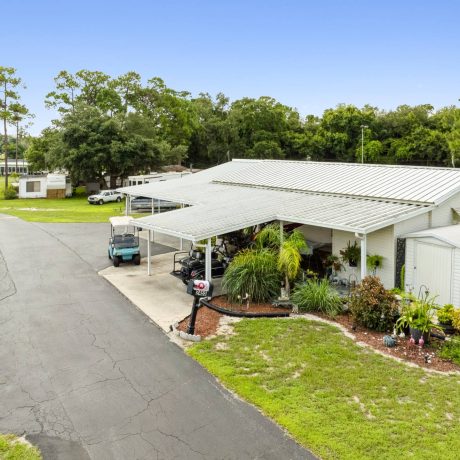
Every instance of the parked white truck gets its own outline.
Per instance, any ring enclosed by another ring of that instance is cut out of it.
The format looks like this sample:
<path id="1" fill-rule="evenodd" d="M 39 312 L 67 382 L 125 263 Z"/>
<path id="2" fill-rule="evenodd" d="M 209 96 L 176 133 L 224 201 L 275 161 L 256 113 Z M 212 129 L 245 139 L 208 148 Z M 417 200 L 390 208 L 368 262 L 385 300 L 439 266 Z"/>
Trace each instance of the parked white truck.
<path id="1" fill-rule="evenodd" d="M 122 194 L 116 191 L 110 190 L 105 190 L 97 194 L 91 195 L 88 198 L 88 203 L 91 204 L 99 204 L 101 205 L 108 202 L 121 202 L 122 200 Z"/>

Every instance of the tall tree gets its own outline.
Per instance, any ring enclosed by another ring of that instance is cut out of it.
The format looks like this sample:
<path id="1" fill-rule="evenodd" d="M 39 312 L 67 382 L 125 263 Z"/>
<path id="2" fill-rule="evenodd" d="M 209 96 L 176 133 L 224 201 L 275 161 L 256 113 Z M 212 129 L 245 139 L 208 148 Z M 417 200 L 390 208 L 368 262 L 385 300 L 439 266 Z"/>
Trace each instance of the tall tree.
<path id="1" fill-rule="evenodd" d="M 8 142 L 7 125 L 13 121 L 14 113 L 12 107 L 18 107 L 17 102 L 20 97 L 17 91 L 21 84 L 22 80 L 16 74 L 16 69 L 12 67 L 0 67 L 0 93 L 3 93 L 0 104 L 0 117 L 3 121 L 4 133 L 4 151 L 5 173 L 5 190 L 8 186 Z"/>
<path id="2" fill-rule="evenodd" d="M 22 122 L 28 117 L 34 117 L 29 111 L 25 105 L 19 103 L 15 103 L 10 105 L 11 114 L 12 114 L 11 118 L 11 122 L 15 127 L 16 132 L 15 141 L 15 169 L 17 173 L 18 167 L 18 157 L 19 145 L 20 123 Z"/>
<path id="3" fill-rule="evenodd" d="M 101 112 L 96 108 L 81 104 L 77 104 L 74 111 L 64 116 L 57 131 L 56 137 L 51 136 L 52 141 L 49 146 L 49 152 L 43 154 L 49 156 L 46 164 L 67 169 L 70 173 L 74 182 L 95 180 L 106 186 L 105 177 L 110 176 L 110 187 L 115 187 L 116 177 L 124 178 L 131 174 L 135 174 L 142 171 L 146 172 L 151 168 L 159 165 L 161 159 L 159 149 L 152 140 L 127 130 L 119 118 Z M 34 149 L 30 149 L 29 153 L 40 153 L 42 158 L 43 145 L 35 144 Z"/>

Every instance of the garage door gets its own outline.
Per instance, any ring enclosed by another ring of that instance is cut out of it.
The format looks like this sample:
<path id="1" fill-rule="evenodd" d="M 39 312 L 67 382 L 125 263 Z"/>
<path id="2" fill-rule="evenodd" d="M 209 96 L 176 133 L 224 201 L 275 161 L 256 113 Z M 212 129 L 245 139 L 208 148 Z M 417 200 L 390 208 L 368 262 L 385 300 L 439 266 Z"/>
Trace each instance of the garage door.
<path id="1" fill-rule="evenodd" d="M 452 264 L 453 249 L 428 243 L 416 242 L 414 275 L 415 275 L 415 293 L 417 296 L 422 286 L 422 293 L 427 286 L 431 295 L 437 295 L 436 303 L 441 304 L 451 303 Z"/>

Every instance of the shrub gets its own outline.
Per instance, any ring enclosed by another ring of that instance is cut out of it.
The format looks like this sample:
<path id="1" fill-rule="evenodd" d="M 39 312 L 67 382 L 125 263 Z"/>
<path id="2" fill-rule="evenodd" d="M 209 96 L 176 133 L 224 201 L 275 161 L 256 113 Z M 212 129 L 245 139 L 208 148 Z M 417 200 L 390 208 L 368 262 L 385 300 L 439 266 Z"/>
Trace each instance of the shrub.
<path id="1" fill-rule="evenodd" d="M 450 325 L 452 325 L 453 315 L 454 311 L 454 306 L 451 304 L 447 304 L 437 311 L 437 317 L 439 322 L 443 324 Z"/>
<path id="2" fill-rule="evenodd" d="M 79 197 L 84 197 L 88 195 L 86 188 L 86 186 L 78 186 L 76 187 L 75 187 L 73 192 L 74 196 Z"/>
<path id="3" fill-rule="evenodd" d="M 452 314 L 452 324 L 454 328 L 455 328 L 457 332 L 460 332 L 460 309 L 455 309 Z"/>
<path id="4" fill-rule="evenodd" d="M 9 200 L 16 199 L 17 197 L 17 192 L 15 188 L 13 186 L 9 185 L 4 191 L 4 198 L 5 200 Z"/>
<path id="5" fill-rule="evenodd" d="M 356 323 L 368 328 L 384 332 L 392 329 L 398 316 L 398 305 L 395 296 L 390 292 L 386 290 L 378 277 L 374 276 L 366 276 L 353 292 L 350 299 L 349 306 L 352 315 Z"/>
<path id="6" fill-rule="evenodd" d="M 456 364 L 460 366 L 460 342 L 458 339 L 454 339 L 445 342 L 439 351 L 439 357 L 450 360 Z"/>
<path id="7" fill-rule="evenodd" d="M 227 296 L 230 301 L 236 302 L 239 296 L 243 297 L 248 293 L 251 300 L 257 302 L 269 301 L 279 295 L 281 280 L 281 275 L 278 269 L 278 254 L 269 249 L 260 249 L 256 250 L 246 249 L 237 254 L 230 264 L 225 273 L 222 286 L 227 292 Z"/>
<path id="8" fill-rule="evenodd" d="M 297 288 L 292 295 L 292 300 L 294 304 L 298 306 L 299 310 L 304 311 L 318 311 L 333 317 L 342 311 L 342 301 L 337 293 L 326 279 L 319 281 L 315 279 L 306 280 L 306 283 Z"/>

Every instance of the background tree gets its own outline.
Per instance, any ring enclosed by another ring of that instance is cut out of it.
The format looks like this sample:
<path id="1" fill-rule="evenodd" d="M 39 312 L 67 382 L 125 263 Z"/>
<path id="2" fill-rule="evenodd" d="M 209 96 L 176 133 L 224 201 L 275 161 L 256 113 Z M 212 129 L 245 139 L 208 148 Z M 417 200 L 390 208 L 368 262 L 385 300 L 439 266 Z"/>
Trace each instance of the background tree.
<path id="1" fill-rule="evenodd" d="M 456 166 L 456 159 L 460 154 L 460 141 L 459 110 L 452 106 L 435 111 L 429 103 L 415 106 L 401 105 L 394 110 L 384 111 L 369 105 L 360 108 L 350 104 L 340 104 L 323 112 L 322 116 L 308 115 L 302 118 L 296 109 L 289 107 L 270 97 L 244 98 L 232 102 L 221 92 L 214 97 L 204 92 L 194 98 L 189 92 L 172 89 L 159 77 L 150 78 L 144 85 L 139 74 L 131 71 L 120 76 L 112 77 L 100 71 L 81 70 L 73 74 L 62 70 L 55 79 L 55 89 L 46 96 L 46 105 L 58 110 L 60 118 L 54 121 L 54 126 L 65 146 L 71 132 L 73 155 L 79 138 L 77 126 L 85 133 L 93 132 L 94 137 L 87 138 L 82 135 L 80 150 L 90 151 L 84 143 L 103 137 L 111 153 L 106 158 L 115 153 L 114 145 L 122 145 L 117 152 L 117 167 L 112 169 L 113 174 L 133 170 L 137 161 L 131 162 L 138 149 L 150 152 L 138 172 L 148 169 L 153 154 L 156 165 L 190 163 L 203 168 L 218 164 L 235 157 L 252 158 L 361 162 L 361 125 L 367 125 L 364 134 L 364 159 L 369 163 L 429 165 L 434 166 Z M 47 165 L 64 168 L 64 164 L 69 164 L 65 157 L 72 156 L 67 150 L 57 155 L 59 143 L 53 142 L 48 154 Z M 82 172 L 78 162 L 69 161 L 76 170 L 74 176 L 79 178 Z M 29 153 L 35 152 L 37 158 L 44 158 L 37 143 Z M 92 175 L 98 175 L 97 168 L 91 167 Z M 88 120 L 84 120 L 84 113 L 90 113 Z M 103 170 L 110 170 L 106 160 Z"/>
<path id="2" fill-rule="evenodd" d="M 15 127 L 16 131 L 15 142 L 15 166 L 17 172 L 18 170 L 18 161 L 19 147 L 20 125 L 28 116 L 30 118 L 34 116 L 28 111 L 26 106 L 17 102 L 10 105 L 11 117 L 11 122 Z"/>
<path id="3" fill-rule="evenodd" d="M 12 67 L 0 67 L 0 92 L 2 95 L 0 105 L 0 117 L 3 121 L 4 135 L 4 149 L 5 177 L 5 190 L 8 186 L 8 142 L 7 125 L 14 121 L 14 108 L 18 108 L 19 106 L 17 102 L 20 97 L 17 90 L 20 86 L 22 81 L 16 74 L 16 69 Z"/>

